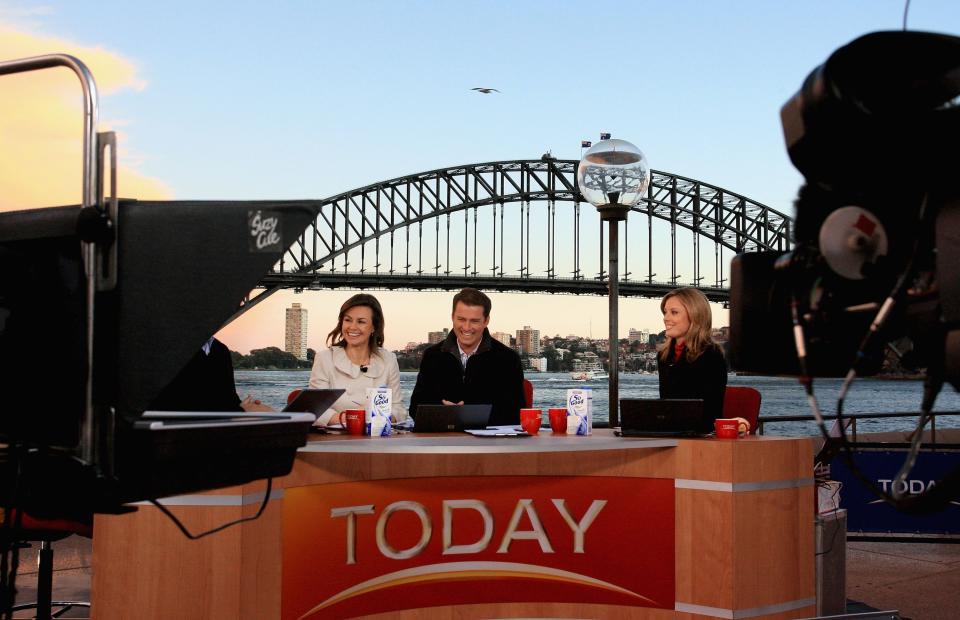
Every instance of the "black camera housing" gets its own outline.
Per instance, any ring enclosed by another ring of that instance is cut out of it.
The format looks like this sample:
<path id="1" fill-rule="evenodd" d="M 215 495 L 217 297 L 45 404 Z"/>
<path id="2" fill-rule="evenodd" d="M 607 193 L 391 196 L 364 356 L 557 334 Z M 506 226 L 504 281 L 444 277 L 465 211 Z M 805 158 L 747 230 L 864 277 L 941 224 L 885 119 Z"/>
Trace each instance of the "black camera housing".
<path id="1" fill-rule="evenodd" d="M 905 358 L 914 366 L 942 368 L 953 385 L 960 384 L 960 197 L 955 178 L 960 159 L 960 38 L 943 34 L 899 31 L 870 33 L 837 50 L 808 76 L 799 91 L 780 110 L 788 156 L 807 181 L 797 197 L 793 249 L 789 254 L 763 253 L 737 255 L 731 267 L 731 359 L 734 369 L 765 374 L 800 374 L 793 323 L 802 325 L 808 375 L 838 377 L 853 367 L 864 376 L 881 369 L 885 343 L 906 338 L 912 342 L 912 353 Z M 873 235 L 861 248 L 836 227 L 834 213 L 851 206 L 864 216 Z M 897 301 L 878 335 L 865 339 L 882 303 L 891 293 Z M 837 257 L 849 270 L 836 270 Z"/>

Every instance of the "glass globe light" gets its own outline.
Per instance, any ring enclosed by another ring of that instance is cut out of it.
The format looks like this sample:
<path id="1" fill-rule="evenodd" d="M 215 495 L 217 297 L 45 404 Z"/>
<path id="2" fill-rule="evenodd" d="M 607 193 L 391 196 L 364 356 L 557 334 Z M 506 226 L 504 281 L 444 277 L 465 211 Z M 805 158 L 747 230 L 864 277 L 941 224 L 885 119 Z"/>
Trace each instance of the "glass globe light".
<path id="1" fill-rule="evenodd" d="M 596 207 L 604 220 L 612 219 L 623 220 L 631 207 L 635 205 L 644 197 L 650 181 L 650 171 L 646 157 L 636 146 L 629 142 L 618 139 L 608 139 L 597 143 L 586 152 L 579 164 L 577 172 L 577 184 L 584 198 Z"/>

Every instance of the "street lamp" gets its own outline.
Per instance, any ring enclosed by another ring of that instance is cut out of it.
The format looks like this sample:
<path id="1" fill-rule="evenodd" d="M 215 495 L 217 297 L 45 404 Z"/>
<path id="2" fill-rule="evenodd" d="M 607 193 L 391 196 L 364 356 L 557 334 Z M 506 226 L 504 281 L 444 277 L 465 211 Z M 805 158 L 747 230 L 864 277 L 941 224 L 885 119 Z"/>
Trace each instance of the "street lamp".
<path id="1" fill-rule="evenodd" d="M 597 208 L 602 220 L 609 222 L 609 338 L 608 342 L 609 358 L 609 426 L 619 426 L 618 407 L 619 366 L 618 335 L 618 227 L 620 221 L 626 221 L 629 210 L 643 198 L 650 181 L 650 170 L 644 154 L 635 146 L 629 142 L 617 139 L 605 139 L 590 148 L 584 155 L 578 166 L 577 177 L 578 186 L 583 197 Z"/>

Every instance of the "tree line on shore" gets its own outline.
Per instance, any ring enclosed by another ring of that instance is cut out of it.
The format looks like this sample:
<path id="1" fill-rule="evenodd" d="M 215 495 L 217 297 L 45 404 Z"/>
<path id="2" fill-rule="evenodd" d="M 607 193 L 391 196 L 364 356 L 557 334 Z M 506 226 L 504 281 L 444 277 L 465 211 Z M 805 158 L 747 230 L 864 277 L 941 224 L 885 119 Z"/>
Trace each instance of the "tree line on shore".
<path id="1" fill-rule="evenodd" d="M 296 356 L 277 347 L 268 347 L 260 349 L 252 349 L 249 355 L 244 355 L 236 351 L 230 351 L 234 369 L 311 369 L 316 352 L 311 348 L 307 348 L 307 360 L 297 358 Z"/>
<path id="2" fill-rule="evenodd" d="M 307 348 L 307 359 L 300 359 L 276 346 L 252 350 L 248 356 L 235 351 L 230 351 L 234 369 L 261 369 L 291 370 L 312 368 L 315 352 L 312 348 Z M 542 350 L 541 355 L 547 359 L 547 371 L 552 372 L 564 372 L 572 369 L 572 356 L 562 356 L 558 350 L 564 348 L 574 354 L 580 351 L 594 351 L 605 367 L 608 356 L 604 348 L 571 340 L 565 341 L 557 337 L 557 342 L 551 342 Z M 888 353 L 878 376 L 889 378 L 908 378 L 913 379 L 924 376 L 922 370 L 903 366 L 899 358 Z M 418 371 L 424 350 L 431 345 L 424 343 L 408 351 L 395 351 L 400 371 Z M 647 349 L 638 342 L 628 342 L 624 340 L 620 342 L 624 353 Z M 646 366 L 641 367 L 642 361 L 633 359 L 626 359 L 623 370 L 650 370 Z M 729 360 L 729 350 L 725 352 Z"/>

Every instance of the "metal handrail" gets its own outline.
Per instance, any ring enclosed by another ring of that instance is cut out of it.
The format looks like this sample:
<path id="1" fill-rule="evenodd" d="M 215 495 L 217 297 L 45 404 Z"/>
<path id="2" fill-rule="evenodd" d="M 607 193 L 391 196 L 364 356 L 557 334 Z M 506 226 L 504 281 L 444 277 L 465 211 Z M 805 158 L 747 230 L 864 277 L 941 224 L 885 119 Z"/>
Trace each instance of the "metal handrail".
<path id="1" fill-rule="evenodd" d="M 81 208 L 95 207 L 97 203 L 96 193 L 100 173 L 96 133 L 98 122 L 98 100 L 96 84 L 91 72 L 83 62 L 74 56 L 63 54 L 45 55 L 0 62 L 0 76 L 58 67 L 67 67 L 77 75 L 82 87 L 84 112 L 83 127 L 83 170 Z M 85 398 L 80 427 L 79 457 L 88 464 L 94 461 L 94 442 L 98 435 L 93 412 L 93 362 L 94 340 L 94 301 L 97 288 L 96 258 L 96 243 L 81 241 L 81 248 L 87 280 L 86 293 L 87 314 Z"/>
<path id="2" fill-rule="evenodd" d="M 83 62 L 74 56 L 66 54 L 51 54 L 0 62 L 0 75 L 5 75 L 58 67 L 67 67 L 74 71 L 80 81 L 83 92 L 84 118 L 83 125 L 83 170 L 81 206 L 86 207 L 96 205 L 97 153 L 96 131 L 98 123 L 98 98 L 96 85 L 91 72 Z"/>
<path id="3" fill-rule="evenodd" d="M 850 422 L 851 440 L 856 442 L 857 420 L 863 419 L 886 418 L 919 418 L 921 412 L 891 412 L 889 413 L 858 413 L 844 414 L 843 419 Z M 803 415 L 777 416 L 759 416 L 758 421 L 758 428 L 757 433 L 763 435 L 764 423 L 813 421 L 817 419 L 811 414 Z M 960 416 L 960 411 L 941 411 L 931 413 L 929 428 L 933 442 L 935 443 L 936 425 L 936 416 Z M 824 416 L 827 421 L 835 418 Z"/>

